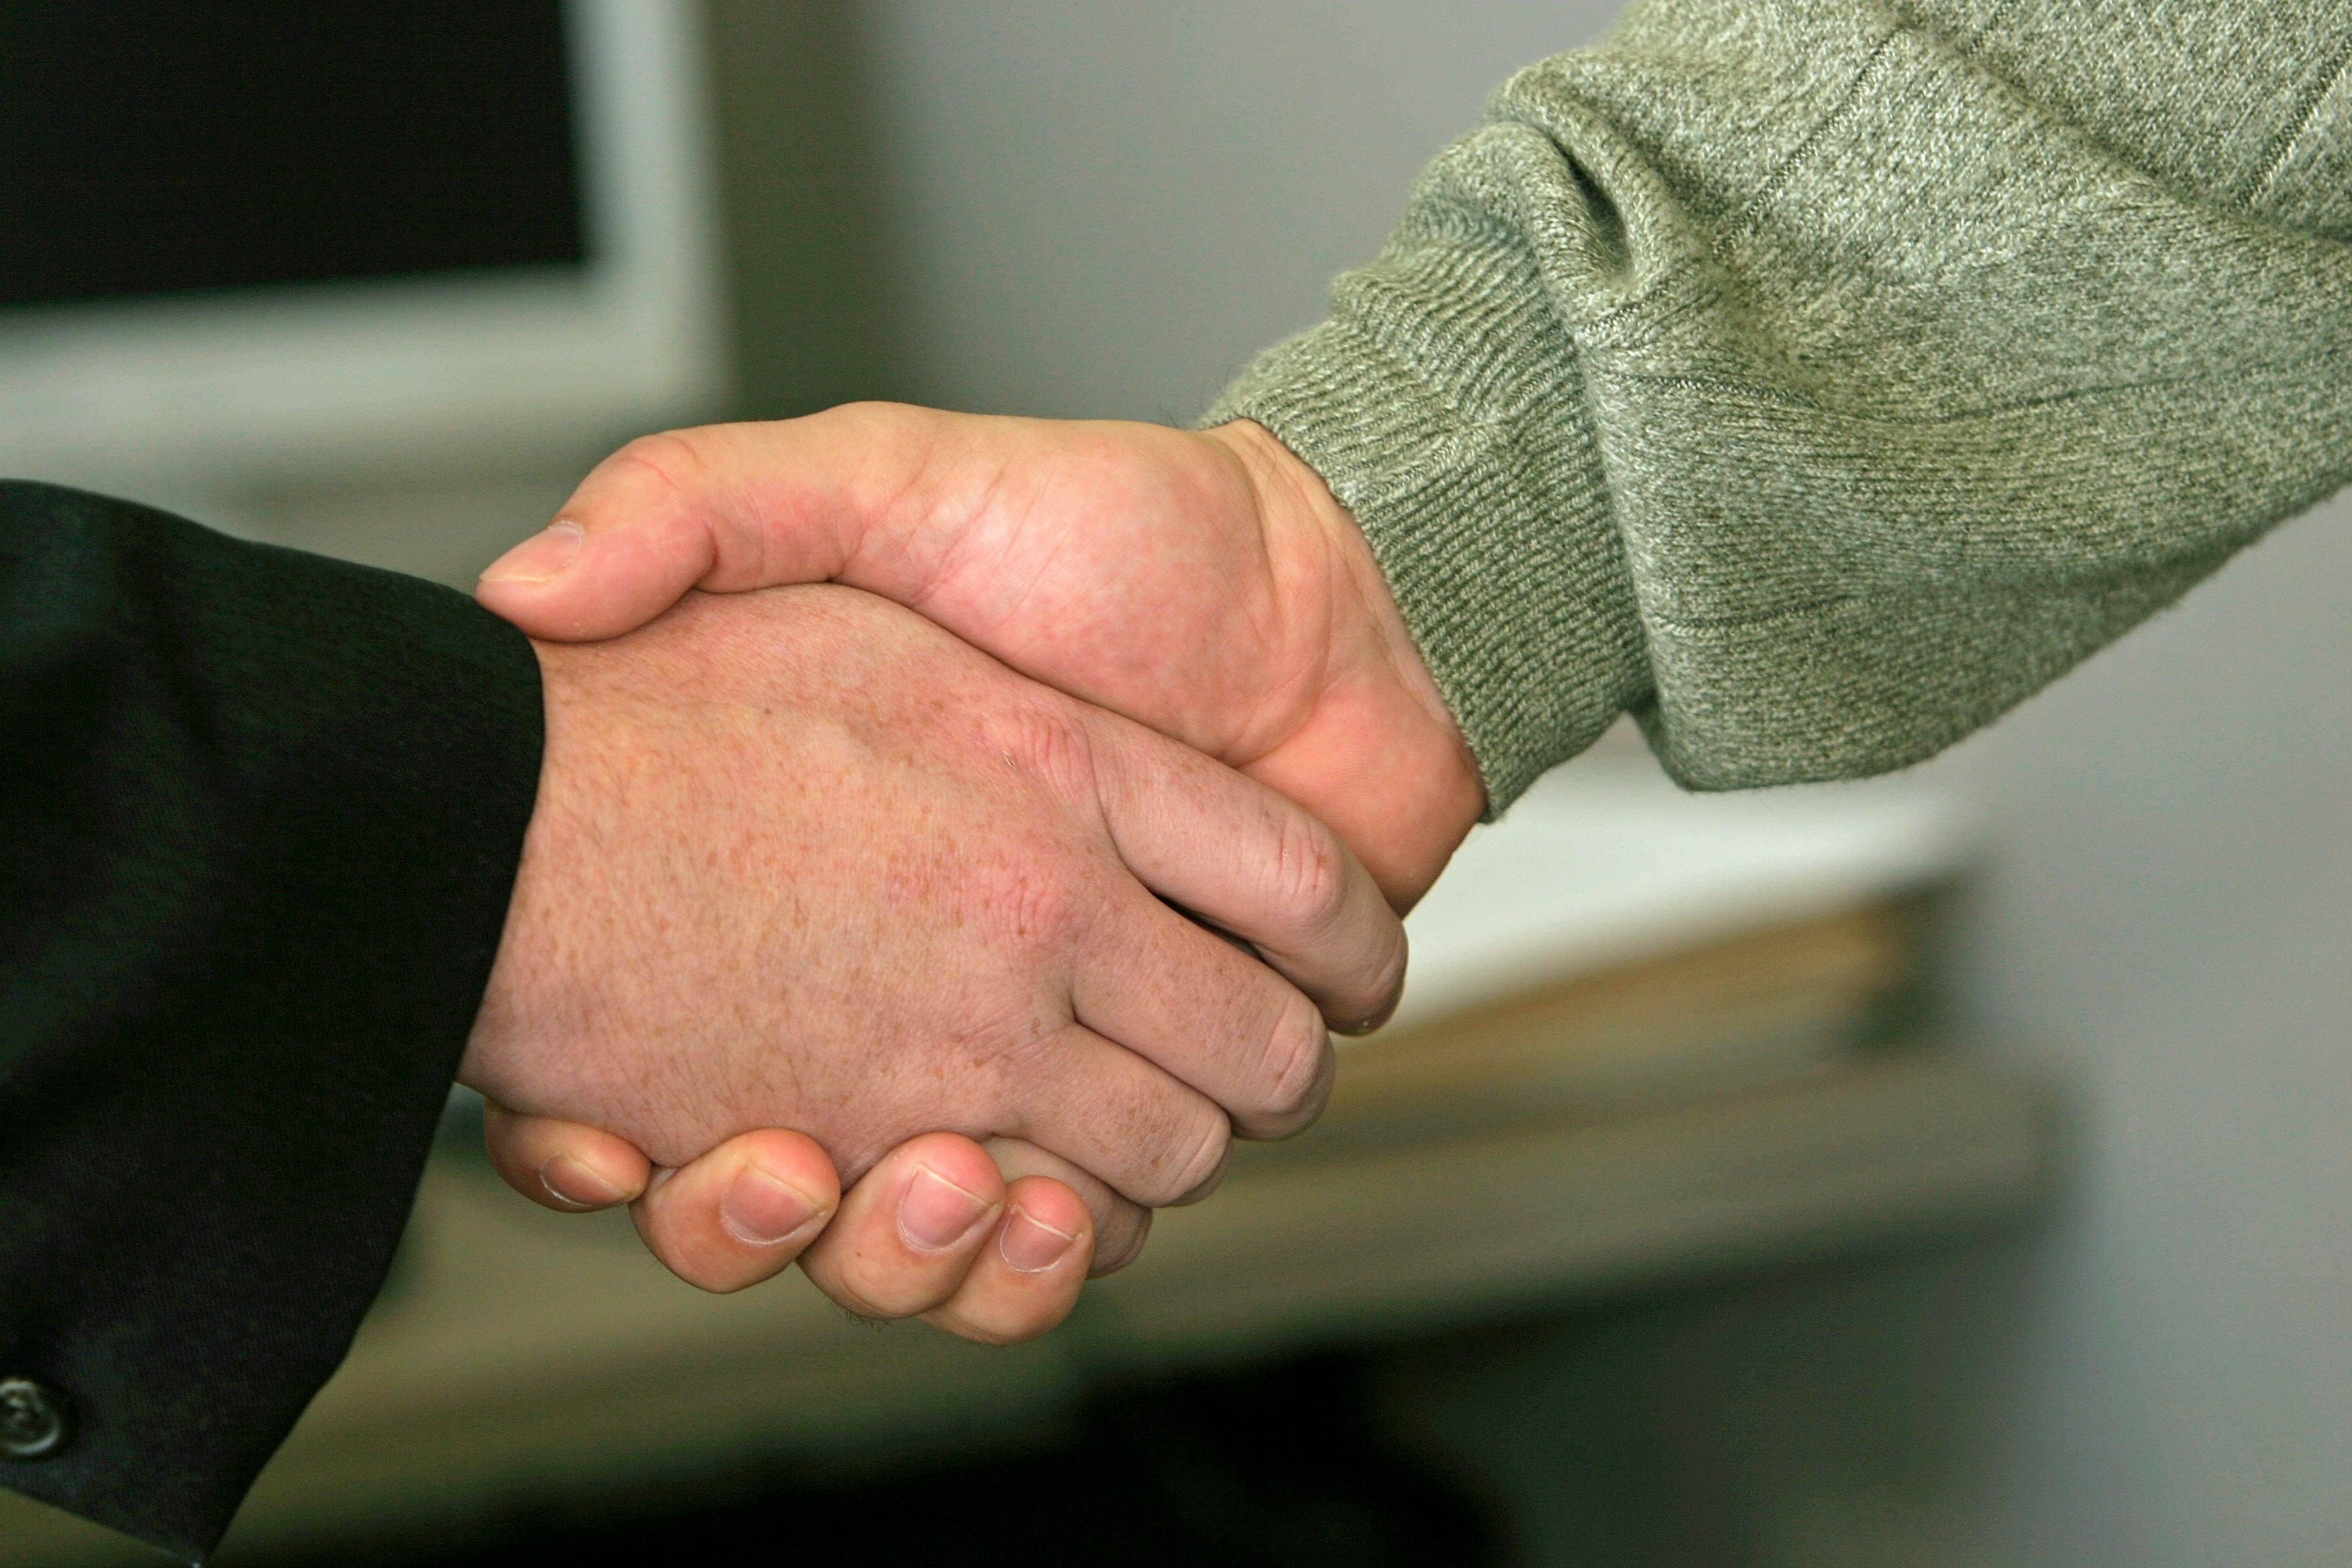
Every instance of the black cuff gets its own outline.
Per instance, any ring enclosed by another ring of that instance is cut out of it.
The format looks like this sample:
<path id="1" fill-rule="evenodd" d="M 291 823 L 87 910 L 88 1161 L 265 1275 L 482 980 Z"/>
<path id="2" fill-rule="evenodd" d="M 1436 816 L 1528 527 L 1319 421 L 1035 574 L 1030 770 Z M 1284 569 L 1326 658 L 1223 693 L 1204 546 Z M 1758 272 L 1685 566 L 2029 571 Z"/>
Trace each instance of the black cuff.
<path id="1" fill-rule="evenodd" d="M 339 1362 L 383 1279 L 495 954 L 537 784 L 543 722 L 537 664 L 527 639 L 459 595 L 414 579 L 228 539 L 155 511 L 51 487 L 0 483 L 0 1378 L 23 1377 L 69 1400 L 76 1430 L 56 1453 L 0 1463 L 0 1483 L 193 1558 L 212 1549 L 260 1468 Z"/>

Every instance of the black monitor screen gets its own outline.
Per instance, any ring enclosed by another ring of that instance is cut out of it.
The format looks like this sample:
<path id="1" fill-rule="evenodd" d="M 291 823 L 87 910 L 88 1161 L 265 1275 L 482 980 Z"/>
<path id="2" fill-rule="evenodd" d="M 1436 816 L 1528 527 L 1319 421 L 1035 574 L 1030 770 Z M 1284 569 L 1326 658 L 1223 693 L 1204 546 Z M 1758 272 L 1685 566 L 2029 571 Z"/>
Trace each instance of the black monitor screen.
<path id="1" fill-rule="evenodd" d="M 399 0 L 395 5 L 293 0 L 0 0 L 0 306 L 58 303 L 287 284 L 581 262 L 585 252 L 561 0 Z"/>

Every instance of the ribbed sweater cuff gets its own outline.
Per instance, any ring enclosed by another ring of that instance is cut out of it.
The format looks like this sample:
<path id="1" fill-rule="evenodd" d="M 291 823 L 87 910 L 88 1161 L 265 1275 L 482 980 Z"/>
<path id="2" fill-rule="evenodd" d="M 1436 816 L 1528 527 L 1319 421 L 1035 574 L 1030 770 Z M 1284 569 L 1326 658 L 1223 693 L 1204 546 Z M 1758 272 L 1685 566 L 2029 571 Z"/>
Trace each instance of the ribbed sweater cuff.
<path id="1" fill-rule="evenodd" d="M 1529 291 L 1424 284 L 1381 266 L 1341 279 L 1336 318 L 1265 353 L 1224 392 L 1202 424 L 1251 418 L 1318 473 L 1357 520 L 1481 769 L 1491 820 L 1541 773 L 1591 744 L 1620 712 L 1646 700 L 1650 685 L 1636 605 L 1572 348 L 1528 337 L 1559 338 L 1557 323 L 1494 304 Z M 1475 319 L 1447 319 L 1440 300 L 1479 300 Z"/>

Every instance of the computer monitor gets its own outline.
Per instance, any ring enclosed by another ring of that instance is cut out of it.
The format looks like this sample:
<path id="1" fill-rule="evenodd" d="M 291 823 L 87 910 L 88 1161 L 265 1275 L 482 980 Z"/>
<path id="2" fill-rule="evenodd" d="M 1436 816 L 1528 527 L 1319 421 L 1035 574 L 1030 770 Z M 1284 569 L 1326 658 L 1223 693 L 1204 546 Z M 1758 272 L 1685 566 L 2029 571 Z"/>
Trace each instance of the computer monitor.
<path id="1" fill-rule="evenodd" d="M 386 6 L 320 5 L 317 0 L 0 0 L 0 472 L 167 498 L 318 481 L 454 456 L 509 465 L 578 461 L 596 442 L 707 411 L 725 395 L 698 8 L 681 0 L 410 0 Z"/>

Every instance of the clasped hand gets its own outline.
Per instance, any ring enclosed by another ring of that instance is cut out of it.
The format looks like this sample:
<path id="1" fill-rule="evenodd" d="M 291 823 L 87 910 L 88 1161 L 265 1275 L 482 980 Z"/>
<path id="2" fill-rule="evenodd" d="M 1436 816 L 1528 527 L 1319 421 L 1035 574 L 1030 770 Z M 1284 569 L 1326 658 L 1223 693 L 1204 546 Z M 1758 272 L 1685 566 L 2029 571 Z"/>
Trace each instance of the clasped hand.
<path id="1" fill-rule="evenodd" d="M 482 601 L 538 638 L 549 716 L 546 764 L 505 939 L 460 1076 L 489 1099 L 492 1160 L 520 1192 L 562 1209 L 629 1203 L 648 1246 L 679 1275 L 709 1289 L 740 1289 L 793 1261 L 846 1307 L 1003 1342 L 1044 1331 L 1067 1313 L 1084 1279 L 1137 1254 L 1153 1206 L 1202 1196 L 1222 1171 L 1229 1136 L 1281 1137 L 1312 1121 L 1330 1086 L 1329 1028 L 1368 1027 L 1394 1005 L 1405 956 L 1397 914 L 1424 889 L 1481 808 L 1476 772 L 1353 523 L 1312 473 L 1254 426 L 1192 435 L 1149 426 L 988 419 L 863 405 L 798 421 L 684 431 L 633 444 L 592 473 L 555 524 L 485 574 Z"/>

